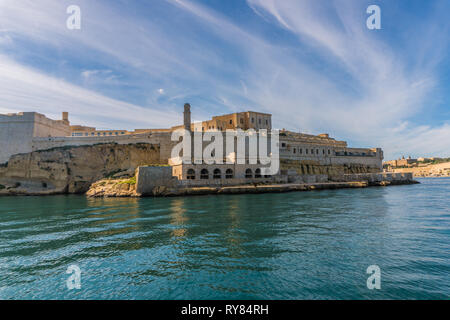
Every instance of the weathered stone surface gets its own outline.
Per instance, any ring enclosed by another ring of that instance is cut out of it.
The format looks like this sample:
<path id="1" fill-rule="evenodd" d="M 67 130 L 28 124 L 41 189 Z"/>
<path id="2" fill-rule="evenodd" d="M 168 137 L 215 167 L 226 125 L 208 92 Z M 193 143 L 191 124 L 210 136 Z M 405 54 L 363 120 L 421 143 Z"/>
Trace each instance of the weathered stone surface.
<path id="1" fill-rule="evenodd" d="M 92 183 L 106 177 L 119 176 L 124 177 L 133 175 L 136 168 L 141 165 L 160 164 L 159 146 L 148 144 L 132 144 L 128 145 L 106 144 L 100 145 L 58 148 L 13 156 L 6 166 L 0 167 L 0 184 L 4 186 L 0 193 L 9 195 L 16 194 L 33 194 L 84 193 L 89 189 Z"/>
<path id="2" fill-rule="evenodd" d="M 375 173 L 380 171 L 379 168 L 369 166 L 361 164 L 335 165 L 322 165 L 315 161 L 302 161 L 281 159 L 280 164 L 281 170 L 285 170 L 290 172 L 295 171 L 299 175 L 326 175 L 330 177 L 335 176 L 340 176 L 346 174 L 371 173 Z"/>
<path id="3" fill-rule="evenodd" d="M 89 197 L 135 197 L 139 196 L 136 192 L 136 182 L 134 177 L 130 179 L 104 179 L 99 181 L 92 184 L 90 188 L 86 194 Z"/>
<path id="4" fill-rule="evenodd" d="M 165 188 L 178 186 L 178 180 L 172 176 L 172 166 L 142 166 L 137 169 L 136 175 L 137 185 L 137 193 L 145 195 L 150 195 L 161 194 L 165 192 Z"/>

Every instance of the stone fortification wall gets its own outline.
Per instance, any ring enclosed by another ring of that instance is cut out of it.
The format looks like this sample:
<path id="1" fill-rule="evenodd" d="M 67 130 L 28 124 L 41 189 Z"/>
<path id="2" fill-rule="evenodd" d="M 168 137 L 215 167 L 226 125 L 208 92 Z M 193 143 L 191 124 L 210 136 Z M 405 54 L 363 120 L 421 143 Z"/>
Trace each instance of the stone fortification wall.
<path id="1" fill-rule="evenodd" d="M 155 195 L 160 193 L 167 188 L 181 188 L 204 187 L 213 187 L 234 186 L 250 184 L 274 184 L 287 183 L 288 181 L 287 176 L 279 176 L 255 178 L 246 178 L 240 175 L 234 178 L 228 179 L 224 177 L 220 179 L 207 179 L 203 180 L 199 179 L 195 180 L 180 180 L 173 176 L 174 168 L 171 166 L 142 166 L 137 169 L 136 176 L 136 192 L 141 195 Z"/>
<path id="2" fill-rule="evenodd" d="M 22 113 L 24 114 L 6 115 L 0 115 L 0 163 L 4 163 L 8 161 L 11 155 L 21 153 L 31 152 L 31 142 L 34 130 L 34 113 Z"/>
<path id="3" fill-rule="evenodd" d="M 164 187 L 174 187 L 178 186 L 178 179 L 172 176 L 172 167 L 170 166 L 161 167 L 149 166 L 142 166 L 137 169 L 136 174 L 136 193 L 144 195 L 151 195 L 155 188 Z"/>
<path id="4" fill-rule="evenodd" d="M 323 162 L 310 160 L 308 161 L 304 160 L 302 161 L 297 160 L 293 160 L 281 159 L 280 163 L 280 167 L 282 172 L 285 170 L 294 171 L 299 175 L 326 175 L 331 177 L 334 176 L 340 176 L 346 174 L 369 173 L 375 173 L 380 172 L 380 168 L 359 163 L 359 162 L 351 164 L 352 163 L 336 164 L 323 164 Z"/>
<path id="5" fill-rule="evenodd" d="M 361 165 L 375 168 L 380 172 L 382 169 L 383 151 L 381 149 L 357 148 L 345 148 L 324 144 L 309 144 L 297 142 L 292 142 L 280 141 L 280 159 L 284 160 L 299 161 L 313 161 L 322 166 L 339 165 Z"/>
<path id="6" fill-rule="evenodd" d="M 11 156 L 15 154 L 27 153 L 32 151 L 32 141 L 33 137 L 70 136 L 70 128 L 69 123 L 61 120 L 54 120 L 46 118 L 44 115 L 34 112 L 23 112 L 23 113 L 0 115 L 0 163 L 4 163 L 8 161 Z"/>
<path id="7" fill-rule="evenodd" d="M 383 182 L 398 183 L 404 182 L 413 181 L 413 173 L 365 173 L 363 174 L 346 174 L 339 176 L 335 176 L 330 179 L 333 181 L 345 182 L 354 181 L 368 181 L 370 184 Z"/>
<path id="8" fill-rule="evenodd" d="M 60 120 L 53 120 L 48 118 L 44 115 L 38 113 L 34 113 L 34 126 L 33 137 L 59 137 L 70 136 L 71 132 L 69 122 L 64 121 Z"/>
<path id="9" fill-rule="evenodd" d="M 160 156 L 158 163 L 162 163 L 167 164 L 171 154 L 172 149 L 175 144 L 171 142 L 171 133 L 160 132 L 156 133 L 147 133 L 130 135 L 97 137 L 61 137 L 39 138 L 34 138 L 32 141 L 32 151 L 46 150 L 63 147 L 84 146 L 89 146 L 107 143 L 114 143 L 118 145 L 123 145 L 145 143 L 159 146 Z"/>

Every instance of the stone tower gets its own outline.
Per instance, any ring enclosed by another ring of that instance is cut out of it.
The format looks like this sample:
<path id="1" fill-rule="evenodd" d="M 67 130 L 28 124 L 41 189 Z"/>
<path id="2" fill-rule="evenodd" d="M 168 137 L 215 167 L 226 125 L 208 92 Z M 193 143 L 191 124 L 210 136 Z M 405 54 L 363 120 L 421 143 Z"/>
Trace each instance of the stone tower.
<path id="1" fill-rule="evenodd" d="M 186 103 L 184 106 L 184 129 L 190 131 L 191 131 L 191 113 L 190 109 L 191 107 L 189 103 Z"/>
<path id="2" fill-rule="evenodd" d="M 69 113 L 67 112 L 62 112 L 62 119 L 65 123 L 69 124 Z"/>

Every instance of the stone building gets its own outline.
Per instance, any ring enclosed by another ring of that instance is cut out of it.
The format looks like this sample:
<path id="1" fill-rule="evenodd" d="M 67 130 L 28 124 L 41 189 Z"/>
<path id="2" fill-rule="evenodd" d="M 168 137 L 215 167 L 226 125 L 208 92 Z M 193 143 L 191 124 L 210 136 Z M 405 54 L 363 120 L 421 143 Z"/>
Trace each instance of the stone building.
<path id="1" fill-rule="evenodd" d="M 177 129 L 186 128 L 193 132 L 217 131 L 222 132 L 226 130 L 272 129 L 272 115 L 251 111 L 215 116 L 210 120 L 199 123 L 191 123 L 191 114 L 190 105 L 186 104 L 184 108 L 183 125 L 165 129 L 138 129 L 133 132 L 125 130 L 100 130 L 90 127 L 70 125 L 67 113 L 63 113 L 63 120 L 51 120 L 36 112 L 0 115 L 0 164 L 8 161 L 11 155 L 60 147 L 93 145 L 106 143 L 127 144 L 147 143 L 160 146 L 160 163 L 170 163 L 172 148 L 178 143 L 171 140 L 172 132 Z M 281 162 L 292 164 L 294 167 L 303 165 L 320 167 L 343 166 L 349 167 L 354 166 L 361 167 L 364 172 L 382 171 L 383 151 L 379 148 L 348 148 L 346 141 L 338 141 L 327 134 L 313 135 L 298 133 L 285 130 L 281 130 L 279 136 L 279 153 Z M 174 175 L 183 180 L 202 180 L 202 172 L 212 180 L 219 177 L 225 180 L 231 177 L 241 179 L 261 179 L 259 174 L 260 164 L 249 161 L 250 157 L 247 150 L 245 156 L 246 160 L 245 164 L 236 164 L 236 149 L 230 155 L 223 150 L 224 160 L 229 162 L 215 167 L 200 163 L 179 167 L 174 166 Z M 209 143 L 205 142 L 204 147 Z"/>
<path id="2" fill-rule="evenodd" d="M 65 137 L 70 136 L 71 132 L 70 125 L 67 112 L 62 112 L 62 120 L 52 120 L 43 115 L 36 112 L 19 112 L 21 113 L 0 114 L 0 164 L 8 161 L 11 155 L 23 153 L 27 153 L 32 151 L 32 144 L 33 138 L 40 137 Z"/>
<path id="3" fill-rule="evenodd" d="M 257 130 L 262 129 L 272 130 L 272 115 L 270 114 L 251 111 L 215 116 L 210 120 L 204 121 L 197 123 L 191 123 L 190 110 L 190 105 L 186 103 L 184 112 L 185 114 L 183 126 L 178 126 L 172 127 L 172 130 L 183 128 L 190 128 L 191 131 L 201 131 L 216 130 L 220 131 L 241 129 L 243 130 L 253 129 Z M 189 126 L 186 127 L 188 119 Z"/>
<path id="4" fill-rule="evenodd" d="M 421 162 L 417 159 L 413 159 L 410 155 L 408 158 L 403 157 L 397 160 L 392 160 L 384 162 L 383 166 L 384 165 L 387 168 L 406 167 L 408 167 L 418 163 L 419 162 Z"/>

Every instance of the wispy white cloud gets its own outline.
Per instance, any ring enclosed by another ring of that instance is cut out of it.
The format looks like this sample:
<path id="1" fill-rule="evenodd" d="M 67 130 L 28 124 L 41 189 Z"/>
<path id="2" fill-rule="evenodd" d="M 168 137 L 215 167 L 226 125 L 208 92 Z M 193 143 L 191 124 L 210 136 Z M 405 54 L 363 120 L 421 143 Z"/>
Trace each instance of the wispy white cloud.
<path id="1" fill-rule="evenodd" d="M 89 90 L 84 89 L 61 80 L 43 74 L 30 68 L 24 67 L 0 54 L 0 93 L 1 99 L 0 112 L 4 113 L 16 111 L 38 111 L 58 119 L 62 110 L 72 113 L 71 122 L 80 124 L 95 125 L 104 128 L 124 128 L 128 129 L 141 128 L 150 128 L 154 127 L 161 128 L 168 127 L 181 121 L 179 114 L 169 111 L 145 108 L 121 101 L 114 100 Z"/>
<path id="2" fill-rule="evenodd" d="M 414 53 L 409 53 L 413 57 L 398 56 L 394 50 L 373 33 L 369 33 L 364 26 L 364 17 L 356 11 L 365 8 L 352 1 L 335 1 L 331 7 L 323 8 L 323 2 L 301 1 L 247 0 L 251 7 L 260 14 L 270 18 L 281 27 L 298 36 L 298 43 L 310 48 L 320 61 L 339 69 L 339 77 L 348 74 L 348 80 L 335 80 L 332 74 L 326 76 L 335 82 L 331 83 L 322 78 L 318 71 L 298 63 L 289 64 L 284 59 L 282 64 L 262 64 L 276 71 L 278 76 L 276 82 L 269 82 L 267 76 L 263 85 L 249 95 L 262 98 L 260 103 L 269 102 L 274 109 L 276 104 L 280 104 L 281 109 L 292 112 L 291 121 L 298 121 L 307 127 L 316 129 L 320 126 L 327 131 L 329 127 L 338 134 L 349 137 L 360 144 L 376 143 L 385 148 L 388 157 L 396 154 L 403 145 L 406 150 L 420 154 L 422 148 L 415 148 L 416 143 L 410 143 L 412 131 L 424 140 L 420 145 L 427 145 L 427 151 L 433 148 L 438 152 L 444 151 L 450 152 L 449 143 L 439 139 L 437 135 L 450 141 L 446 124 L 440 126 L 415 128 L 412 124 L 398 131 L 397 125 L 403 121 L 412 117 L 425 109 L 427 97 L 432 93 L 437 81 L 436 68 L 440 60 L 434 60 L 425 68 L 415 63 Z M 434 51 L 444 51 L 446 44 L 437 42 L 434 47 Z M 263 68 L 266 74 L 275 74 Z M 392 139 L 394 131 L 396 139 Z M 298 74 L 298 68 L 303 71 Z"/>
<path id="3" fill-rule="evenodd" d="M 0 29 L 14 43 L 15 38 L 27 40 L 59 52 L 67 52 L 91 61 L 98 59 L 101 66 L 83 65 L 77 73 L 84 88 L 71 84 L 69 79 L 57 80 L 56 76 L 17 63 L 15 55 L 8 51 L 9 58 L 2 56 L 2 68 L 9 72 L 0 75 L 0 81 L 7 86 L 0 89 L 6 95 L 0 95 L 0 110 L 33 108 L 53 115 L 64 107 L 77 114 L 79 121 L 109 127 L 127 123 L 127 127 L 172 125 L 179 122 L 175 107 L 184 100 L 195 100 L 199 105 L 193 105 L 196 118 L 206 118 L 213 114 L 250 109 L 273 113 L 275 126 L 311 132 L 328 132 L 340 139 L 350 139 L 359 146 L 382 146 L 389 158 L 399 153 L 448 152 L 450 139 L 447 122 L 442 121 L 427 125 L 417 124 L 411 119 L 426 111 L 427 101 L 441 81 L 436 71 L 443 59 L 447 59 L 445 36 L 436 31 L 435 23 L 424 24 L 421 30 L 419 51 L 415 52 L 400 51 L 385 39 L 382 32 L 370 32 L 365 28 L 364 1 L 346 1 L 246 0 L 256 15 L 264 18 L 264 26 L 292 37 L 295 41 L 284 41 L 256 31 L 251 24 L 233 22 L 224 15 L 196 1 L 174 0 L 152 2 L 152 6 L 164 7 L 160 12 L 167 15 L 138 15 L 132 11 L 121 10 L 105 1 L 77 1 L 83 11 L 82 29 L 76 32 L 65 29 L 66 8 L 72 1 L 2 0 L 0 4 Z M 145 108 L 112 99 L 95 92 L 102 83 L 126 86 L 130 93 L 123 93 L 124 98 L 139 91 L 147 94 Z M 410 37 L 402 41 L 414 49 L 419 40 Z M 127 82 L 121 81 L 116 67 L 126 73 Z M 124 117 L 122 112 L 128 108 L 132 110 Z M 176 14 L 177 19 L 166 18 Z M 26 77 L 37 80 L 32 83 Z"/>

